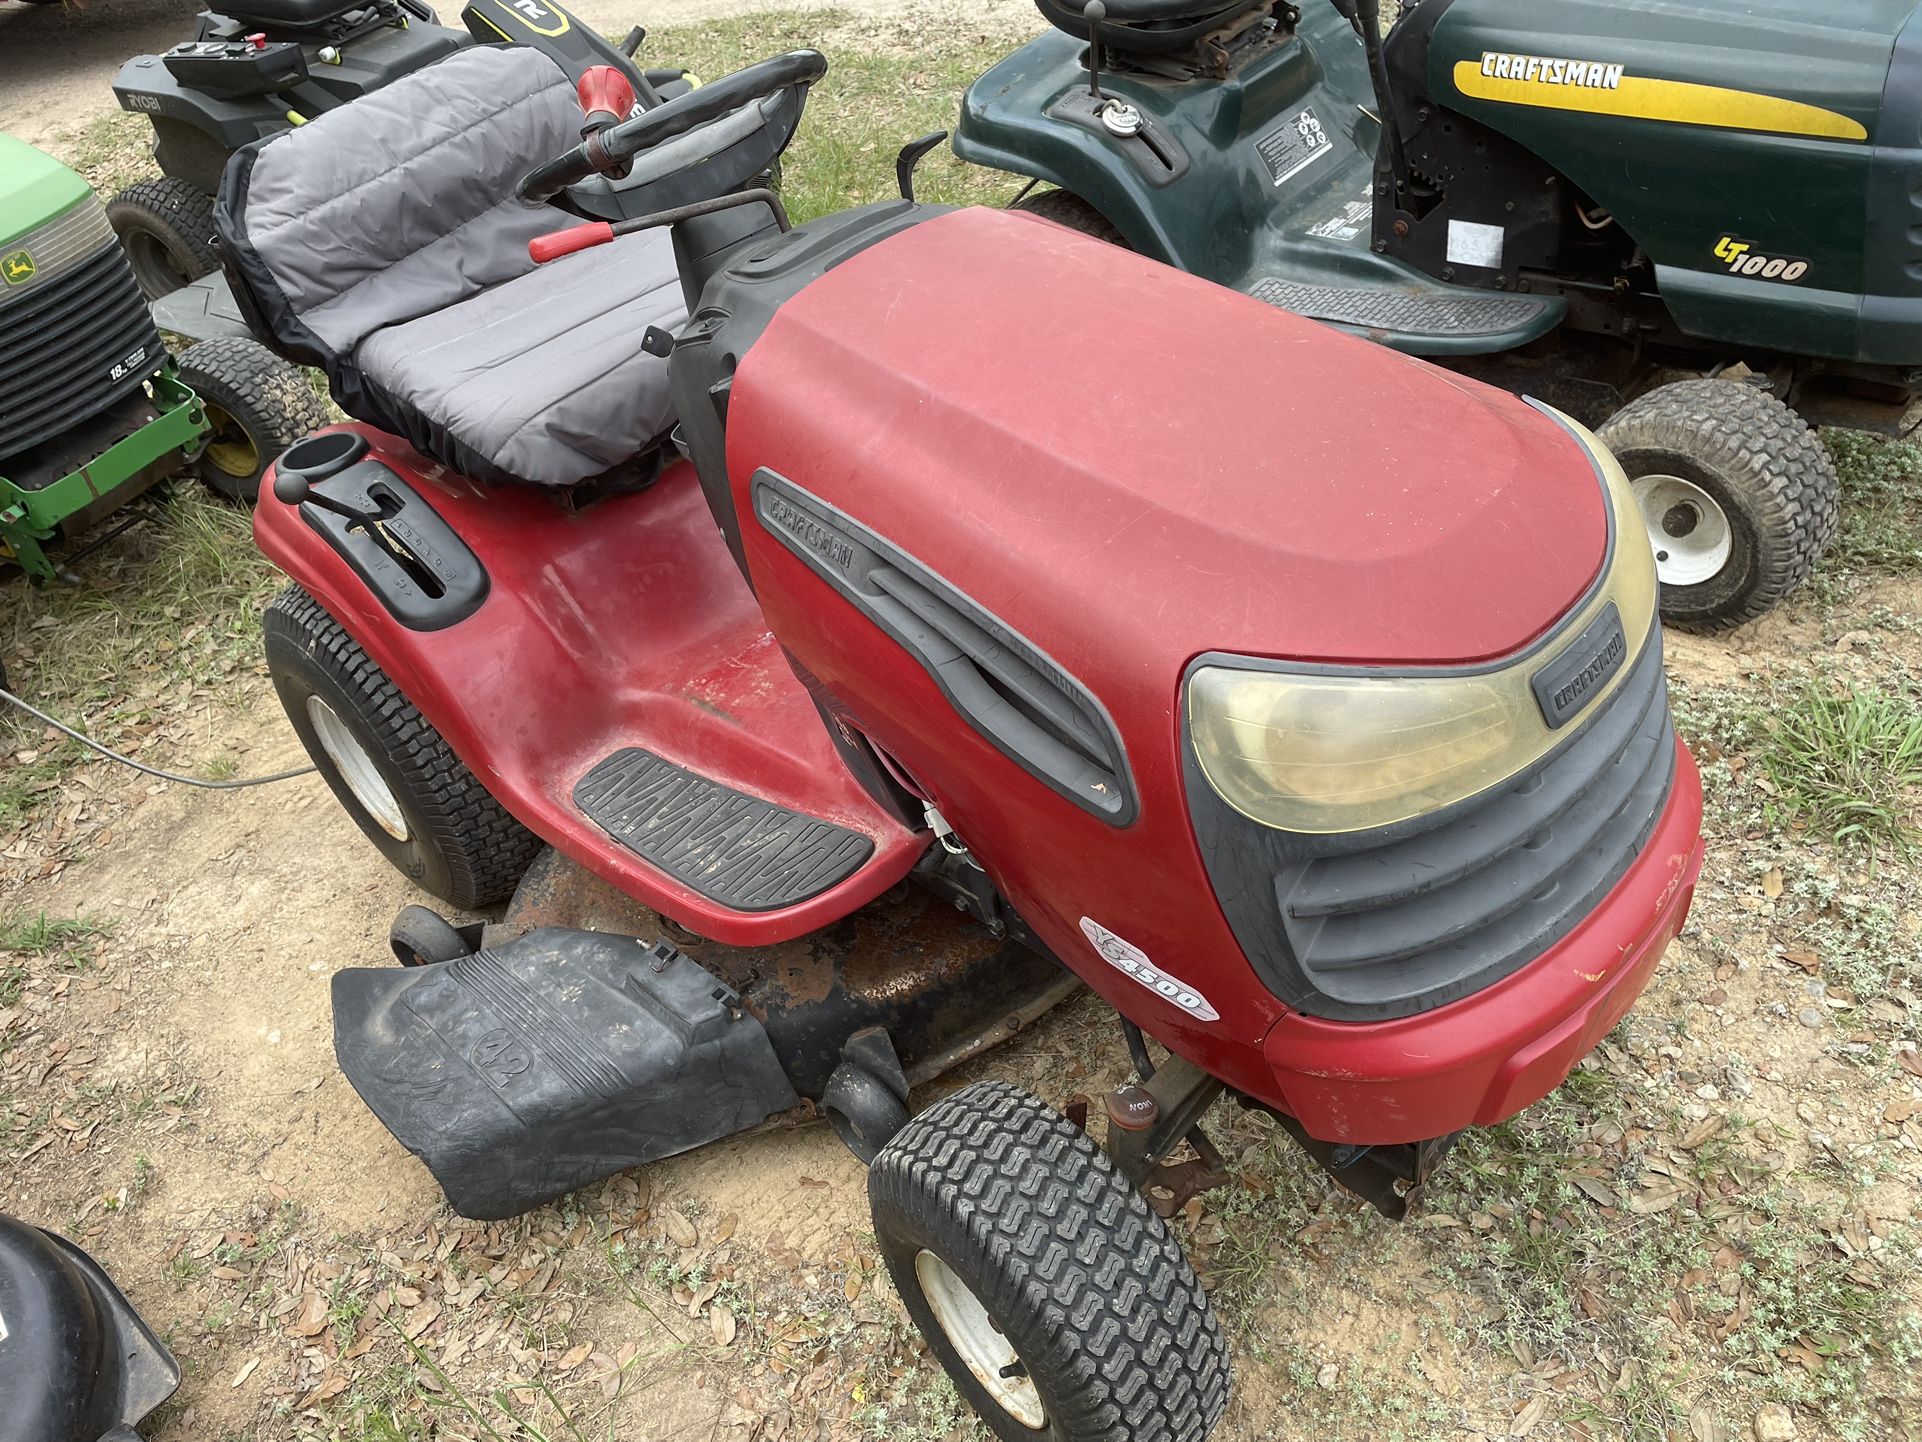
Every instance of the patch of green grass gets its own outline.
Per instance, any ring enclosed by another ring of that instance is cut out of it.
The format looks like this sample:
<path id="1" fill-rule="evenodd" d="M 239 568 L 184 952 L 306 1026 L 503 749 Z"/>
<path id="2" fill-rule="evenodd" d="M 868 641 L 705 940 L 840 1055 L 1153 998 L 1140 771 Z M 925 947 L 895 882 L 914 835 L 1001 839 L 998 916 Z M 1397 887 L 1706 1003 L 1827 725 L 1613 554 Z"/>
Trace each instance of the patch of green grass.
<path id="1" fill-rule="evenodd" d="M 189 477 L 156 504 L 155 516 L 79 563 L 81 585 L 27 586 L 16 579 L 0 586 L 0 653 L 6 656 L 14 692 L 115 749 L 143 748 L 147 734 L 184 696 L 221 687 L 259 665 L 258 614 L 281 580 L 252 544 L 249 514 L 208 495 Z M 17 825 L 58 792 L 65 774 L 91 754 L 72 741 L 49 739 L 42 724 L 10 709 L 0 720 L 0 753 L 33 752 L 30 763 L 11 762 L 0 771 L 0 827 Z M 137 752 L 144 759 L 190 772 L 209 764 L 197 758 Z"/>
<path id="2" fill-rule="evenodd" d="M 1821 437 L 1835 459 L 1842 486 L 1843 516 L 1824 565 L 1842 568 L 1914 571 L 1922 568 L 1922 447 L 1907 441 L 1888 441 L 1858 431 L 1830 430 Z"/>
<path id="3" fill-rule="evenodd" d="M 835 10 L 714 20 L 697 27 L 675 27 L 650 35 L 645 53 L 651 64 L 685 66 L 709 81 L 782 51 L 799 47 L 819 48 L 829 59 L 828 73 L 811 91 L 797 136 L 782 160 L 783 199 L 797 223 L 834 210 L 891 198 L 896 194 L 894 163 L 899 147 L 927 132 L 953 128 L 960 96 L 968 84 L 1012 48 L 1024 32 L 1000 32 L 975 20 L 953 30 L 914 23 L 861 20 Z M 1013 177 L 965 166 L 944 146 L 924 158 L 917 172 L 917 198 L 954 203 L 1004 204 L 1021 186 Z"/>
<path id="4" fill-rule="evenodd" d="M 1867 691 L 1810 682 L 1793 701 L 1770 712 L 1765 725 L 1766 740 L 1760 758 L 1787 811 L 1832 840 L 1905 847 L 1913 835 L 1917 788 L 1922 785 L 1922 707 L 1904 690 Z"/>
<path id="5" fill-rule="evenodd" d="M 113 928 L 111 922 L 91 917 L 53 917 L 43 910 L 35 913 L 8 913 L 0 917 L 0 951 L 33 955 L 43 955 L 109 934 Z"/>

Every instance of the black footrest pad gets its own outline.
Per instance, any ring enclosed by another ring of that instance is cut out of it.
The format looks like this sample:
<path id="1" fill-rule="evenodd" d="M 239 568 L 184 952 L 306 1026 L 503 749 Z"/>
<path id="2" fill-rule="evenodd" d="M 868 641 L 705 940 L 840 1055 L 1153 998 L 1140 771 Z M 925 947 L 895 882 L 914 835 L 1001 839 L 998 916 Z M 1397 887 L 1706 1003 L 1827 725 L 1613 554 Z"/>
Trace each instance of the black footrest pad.
<path id="1" fill-rule="evenodd" d="M 855 831 L 751 797 L 640 749 L 631 747 L 604 759 L 582 778 L 573 792 L 576 806 L 614 839 L 703 896 L 741 912 L 769 911 L 792 905 L 827 890 L 858 870 L 873 852 L 871 840 Z"/>
<path id="2" fill-rule="evenodd" d="M 1258 281 L 1249 293 L 1256 299 L 1321 321 L 1412 334 L 1459 336 L 1497 335 L 1526 327 L 1541 317 L 1548 303 L 1540 298 L 1507 295 L 1480 297 L 1429 296 L 1368 289 L 1319 286 L 1268 278 Z"/>

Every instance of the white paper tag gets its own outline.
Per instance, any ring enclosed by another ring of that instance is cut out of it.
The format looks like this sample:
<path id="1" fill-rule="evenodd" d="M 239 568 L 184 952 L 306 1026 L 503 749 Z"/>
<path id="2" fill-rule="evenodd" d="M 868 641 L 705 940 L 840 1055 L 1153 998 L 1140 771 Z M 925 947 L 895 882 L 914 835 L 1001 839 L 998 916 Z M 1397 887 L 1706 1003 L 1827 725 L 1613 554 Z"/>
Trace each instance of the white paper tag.
<path id="1" fill-rule="evenodd" d="M 1085 915 L 1078 923 L 1094 949 L 1113 966 L 1159 996 L 1201 1020 L 1216 1021 L 1220 1015 L 1198 991 L 1156 967 L 1141 950 Z"/>
<path id="2" fill-rule="evenodd" d="M 1505 232 L 1501 226 L 1450 219 L 1446 254 L 1448 263 L 1498 269 L 1502 266 Z"/>

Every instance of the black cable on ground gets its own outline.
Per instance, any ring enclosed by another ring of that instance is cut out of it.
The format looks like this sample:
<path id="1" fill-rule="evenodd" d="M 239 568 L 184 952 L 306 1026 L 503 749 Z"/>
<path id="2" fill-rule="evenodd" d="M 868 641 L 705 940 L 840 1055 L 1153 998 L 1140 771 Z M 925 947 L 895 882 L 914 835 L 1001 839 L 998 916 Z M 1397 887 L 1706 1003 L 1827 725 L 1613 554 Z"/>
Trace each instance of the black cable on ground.
<path id="1" fill-rule="evenodd" d="M 65 735 L 109 759 L 163 781 L 209 790 L 234 790 L 269 784 L 314 773 L 317 768 L 312 765 L 259 777 L 230 780 L 207 780 L 157 769 L 109 748 L 33 706 L 4 688 L 0 688 L 0 699 L 12 704 Z"/>

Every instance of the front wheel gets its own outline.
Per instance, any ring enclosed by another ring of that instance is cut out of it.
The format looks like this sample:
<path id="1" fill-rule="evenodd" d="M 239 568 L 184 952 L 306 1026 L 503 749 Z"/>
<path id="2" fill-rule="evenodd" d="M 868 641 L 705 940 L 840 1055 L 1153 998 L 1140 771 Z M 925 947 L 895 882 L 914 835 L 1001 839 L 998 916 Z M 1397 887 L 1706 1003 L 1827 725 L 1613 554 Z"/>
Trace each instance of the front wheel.
<path id="1" fill-rule="evenodd" d="M 250 338 L 217 338 L 192 345 L 179 358 L 180 379 L 201 399 L 210 430 L 198 467 L 203 482 L 221 497 L 247 505 L 254 504 L 265 468 L 295 441 L 328 423 L 321 403 L 301 370 Z"/>
<path id="2" fill-rule="evenodd" d="M 1122 232 L 1090 203 L 1072 192 L 1056 189 L 1029 194 L 1014 202 L 1010 209 L 1040 216 L 1101 241 L 1127 248 L 1127 244 Z"/>
<path id="3" fill-rule="evenodd" d="M 939 1101 L 908 1123 L 874 1159 L 868 1184 L 876 1239 L 906 1309 L 955 1385 L 996 1435 L 1008 1442 L 1201 1442 L 1221 1418 L 1231 1385 L 1226 1348 L 1204 1291 L 1169 1228 L 1086 1134 L 1030 1094 L 1005 1083 L 983 1081 Z"/>
<path id="4" fill-rule="evenodd" d="M 1663 620 L 1682 628 L 1724 630 L 1764 614 L 1807 580 L 1834 533 L 1839 518 L 1840 484 L 1832 459 L 1808 425 L 1780 400 L 1751 386 L 1720 379 L 1698 379 L 1657 387 L 1624 407 L 1598 431 L 1631 480 L 1657 562 Z"/>
<path id="5" fill-rule="evenodd" d="M 163 177 L 138 181 L 118 192 L 106 205 L 106 215 L 121 244 L 143 294 L 151 301 L 164 296 L 220 268 L 219 256 L 215 248 L 214 198 L 179 178 Z"/>
<path id="6" fill-rule="evenodd" d="M 318 603 L 297 586 L 288 586 L 270 603 L 261 620 L 269 673 L 286 714 L 320 774 L 361 829 L 394 866 L 427 891 L 466 911 L 509 895 L 542 843 L 501 806 L 385 673 Z"/>

